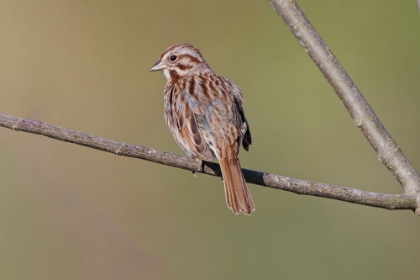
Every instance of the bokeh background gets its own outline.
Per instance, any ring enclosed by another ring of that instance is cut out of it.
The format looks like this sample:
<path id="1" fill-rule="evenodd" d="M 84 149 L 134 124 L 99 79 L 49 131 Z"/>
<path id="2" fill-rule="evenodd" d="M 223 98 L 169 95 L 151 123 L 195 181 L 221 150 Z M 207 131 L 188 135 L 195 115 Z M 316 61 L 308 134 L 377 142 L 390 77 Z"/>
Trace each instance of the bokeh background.
<path id="1" fill-rule="evenodd" d="M 419 272 L 420 220 L 411 211 L 389 211 L 320 198 L 308 197 L 250 185 L 257 209 L 251 217 L 235 216 L 226 208 L 221 179 L 199 174 L 196 179 L 189 172 L 135 159 L 125 158 L 43 137 L 0 128 L 0 279 L 387 279 L 414 279 Z M 0 4 L 0 113 L 38 120 L 74 130 L 181 154 L 163 120 L 163 90 L 165 79 L 162 74 L 148 72 L 163 50 L 175 43 L 187 42 L 198 46 L 214 71 L 239 84 L 246 97 L 244 107 L 251 126 L 254 142 L 249 153 L 242 151 L 240 156 L 243 167 L 298 178 L 324 182 L 375 192 L 401 193 L 402 189 L 377 158 L 367 142 L 355 126 L 338 98 L 267 1 L 220 0 L 148 1 L 60 1 L 2 0 Z M 356 83 L 379 117 L 415 167 L 420 168 L 420 18 L 415 1 L 373 1 L 301 0 L 299 4 L 328 45 Z"/>

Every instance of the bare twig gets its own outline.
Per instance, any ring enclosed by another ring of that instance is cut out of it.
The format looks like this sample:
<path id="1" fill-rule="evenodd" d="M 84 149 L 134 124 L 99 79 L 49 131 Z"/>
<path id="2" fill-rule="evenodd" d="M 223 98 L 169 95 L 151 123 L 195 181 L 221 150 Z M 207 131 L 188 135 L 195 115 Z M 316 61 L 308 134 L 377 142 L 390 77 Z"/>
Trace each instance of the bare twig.
<path id="1" fill-rule="evenodd" d="M 376 153 L 379 159 L 389 170 L 402 186 L 406 193 L 416 194 L 420 198 L 420 176 L 405 156 L 400 148 L 391 137 L 379 120 L 370 106 L 364 98 L 359 90 L 312 26 L 297 4 L 295 0 L 270 0 L 273 6 L 278 15 L 280 15 L 305 50 L 312 59 L 343 103 L 356 124 L 369 142 Z M 420 209 L 418 209 L 416 214 L 420 214 Z"/>
<path id="2" fill-rule="evenodd" d="M 0 126 L 12 129 L 46 136 L 51 138 L 76 144 L 112 153 L 123 156 L 133 157 L 183 169 L 215 176 L 221 176 L 221 172 L 217 163 L 204 161 L 200 163 L 189 158 L 149 148 L 111 140 L 66 129 L 33 120 L 24 119 L 0 114 Z M 287 191 L 299 194 L 316 196 L 339 200 L 364 205 L 388 209 L 409 209 L 414 210 L 418 207 L 415 195 L 411 194 L 385 194 L 369 192 L 337 186 L 321 183 L 290 178 L 267 173 L 244 169 L 244 174 L 247 182 L 253 183 L 259 185 Z"/>

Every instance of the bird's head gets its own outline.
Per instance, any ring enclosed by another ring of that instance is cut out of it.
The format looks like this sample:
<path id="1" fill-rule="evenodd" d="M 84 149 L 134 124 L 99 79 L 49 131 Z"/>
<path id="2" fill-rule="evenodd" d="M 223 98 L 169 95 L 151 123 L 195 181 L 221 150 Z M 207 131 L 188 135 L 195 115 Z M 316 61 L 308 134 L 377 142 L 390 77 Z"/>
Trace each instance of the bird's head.
<path id="1" fill-rule="evenodd" d="M 198 69 L 204 67 L 208 67 L 203 57 L 198 49 L 193 46 L 189 44 L 177 44 L 179 45 L 174 45 L 168 48 L 162 53 L 160 58 L 153 66 L 150 70 L 153 71 L 162 71 L 168 80 L 172 78 L 178 77 L 182 77 L 194 72 L 193 70 Z"/>

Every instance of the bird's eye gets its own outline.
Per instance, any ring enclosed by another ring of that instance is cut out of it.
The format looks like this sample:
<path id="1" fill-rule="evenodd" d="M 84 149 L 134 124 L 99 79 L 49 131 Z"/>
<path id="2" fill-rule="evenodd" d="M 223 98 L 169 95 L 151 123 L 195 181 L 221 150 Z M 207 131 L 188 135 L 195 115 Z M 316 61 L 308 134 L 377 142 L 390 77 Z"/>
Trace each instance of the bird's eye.
<path id="1" fill-rule="evenodd" d="M 174 61 L 178 58 L 177 57 L 176 55 L 172 55 L 171 57 L 170 55 L 170 60 L 173 61 Z"/>

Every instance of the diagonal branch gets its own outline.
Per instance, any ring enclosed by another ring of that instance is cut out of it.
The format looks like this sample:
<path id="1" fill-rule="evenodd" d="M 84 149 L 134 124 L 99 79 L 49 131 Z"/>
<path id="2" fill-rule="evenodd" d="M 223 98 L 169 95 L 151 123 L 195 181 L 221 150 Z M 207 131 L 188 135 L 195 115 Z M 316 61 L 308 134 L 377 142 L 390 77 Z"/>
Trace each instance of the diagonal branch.
<path id="1" fill-rule="evenodd" d="M 398 145 L 391 137 L 379 120 L 370 106 L 364 98 L 359 90 L 312 26 L 297 4 L 295 0 L 271 0 L 272 5 L 279 16 L 283 19 L 297 39 L 330 84 L 350 114 L 354 122 L 364 135 L 376 153 L 381 163 L 383 163 L 403 187 L 406 193 L 416 194 L 420 201 L 420 175 L 409 162 Z M 420 216 L 420 208 L 417 211 Z"/>
<path id="2" fill-rule="evenodd" d="M 58 140 L 72 143 L 104 151 L 123 156 L 132 157 L 150 161 L 174 167 L 215 176 L 222 177 L 218 163 L 202 161 L 201 163 L 189 158 L 161 151 L 146 147 L 115 141 L 66 129 L 36 121 L 0 114 L 0 126 L 18 131 L 22 131 L 45 136 Z M 322 197 L 375 207 L 389 209 L 409 209 L 414 210 L 418 207 L 415 194 L 384 194 L 364 191 L 321 183 L 295 179 L 267 173 L 244 169 L 244 175 L 247 182 L 253 183 L 259 185 L 287 191 L 299 194 Z"/>

